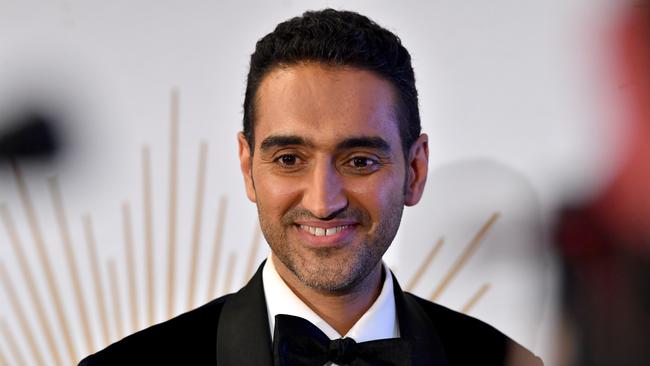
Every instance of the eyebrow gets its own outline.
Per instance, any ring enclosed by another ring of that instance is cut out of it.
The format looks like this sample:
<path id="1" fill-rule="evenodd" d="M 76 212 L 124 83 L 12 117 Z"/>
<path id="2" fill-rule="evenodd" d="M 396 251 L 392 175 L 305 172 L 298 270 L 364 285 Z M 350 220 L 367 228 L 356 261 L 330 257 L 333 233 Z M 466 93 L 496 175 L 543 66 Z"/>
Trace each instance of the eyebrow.
<path id="1" fill-rule="evenodd" d="M 381 137 L 365 136 L 361 136 L 359 137 L 354 137 L 348 138 L 344 140 L 337 144 L 336 149 L 339 150 L 343 150 L 362 147 L 374 149 L 382 151 L 384 153 L 390 153 L 391 149 L 390 144 Z"/>
<path id="2" fill-rule="evenodd" d="M 380 137 L 372 136 L 357 136 L 347 138 L 337 144 L 335 148 L 337 150 L 344 150 L 361 147 L 375 149 L 382 151 L 384 153 L 390 153 L 391 149 L 390 145 L 387 141 Z M 289 146 L 303 146 L 312 147 L 315 145 L 312 141 L 296 135 L 274 135 L 268 137 L 261 142 L 260 149 L 262 151 L 267 151 L 273 148 L 279 148 Z"/>
<path id="3" fill-rule="evenodd" d="M 277 135 L 273 136 L 270 136 L 263 140 L 260 146 L 260 151 L 266 151 L 273 148 L 284 147 L 293 145 L 306 146 L 313 146 L 313 143 L 299 136 L 291 135 Z"/>

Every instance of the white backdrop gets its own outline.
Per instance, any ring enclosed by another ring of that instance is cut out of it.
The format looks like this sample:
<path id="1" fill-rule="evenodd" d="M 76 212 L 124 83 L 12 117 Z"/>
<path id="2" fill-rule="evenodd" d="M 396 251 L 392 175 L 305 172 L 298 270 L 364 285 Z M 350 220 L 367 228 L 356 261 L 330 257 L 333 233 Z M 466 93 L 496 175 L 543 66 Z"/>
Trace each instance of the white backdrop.
<path id="1" fill-rule="evenodd" d="M 606 32 L 623 3 L 611 0 L 487 1 L 284 1 L 16 1 L 0 0 L 0 132 L 7 112 L 34 101 L 63 112 L 64 152 L 54 163 L 20 164 L 43 239 L 45 261 L 39 257 L 39 245 L 10 163 L 0 160 L 0 203 L 4 214 L 0 232 L 0 262 L 6 271 L 0 284 L 0 355 L 12 364 L 39 362 L 33 345 L 46 355 L 53 344 L 66 365 L 149 323 L 142 146 L 150 151 L 154 256 L 154 321 L 160 321 L 241 286 L 268 251 L 266 244 L 255 241 L 257 222 L 255 207 L 246 200 L 236 157 L 236 134 L 241 128 L 242 104 L 249 56 L 256 42 L 279 22 L 308 10 L 328 6 L 360 11 L 399 35 L 412 56 L 419 90 L 423 129 L 430 136 L 430 176 L 422 204 L 407 210 L 398 237 L 386 257 L 404 286 L 408 285 L 440 236 L 446 241 L 412 290 L 428 298 L 493 212 L 501 214 L 438 301 L 458 311 L 485 285 L 490 286 L 469 313 L 494 325 L 553 364 L 556 311 L 556 269 L 545 230 L 556 207 L 599 186 L 610 169 L 617 133 L 603 124 L 609 110 L 601 107 L 606 94 Z M 91 337 L 87 340 L 65 245 L 48 181 L 55 176 L 60 184 L 72 253 L 76 260 Z M 178 92 L 177 208 L 170 222 L 171 145 L 170 96 L 172 89 Z M 85 214 L 92 218 L 105 308 L 101 308 L 82 219 Z M 201 143 L 206 143 L 205 188 L 198 224 L 195 203 Z M 170 226 L 177 228 L 172 307 L 167 306 Z M 134 254 L 132 267 L 127 260 L 122 205 L 128 204 Z M 219 219 L 224 218 L 218 266 L 212 266 Z M 191 267 L 196 268 L 195 295 L 189 300 Z M 193 242 L 198 243 L 198 262 L 191 266 Z M 64 335 L 63 323 L 70 325 L 69 342 Z M 52 289 L 60 293 L 60 313 Z M 18 246 L 28 259 L 22 266 Z M 102 312 L 110 324 L 105 335 Z M 219 214 L 220 200 L 225 200 L 224 215 Z M 115 262 L 115 276 L 110 272 L 109 259 Z M 57 364 L 56 357 L 46 357 L 47 364 Z M 36 283 L 30 290 L 28 272 Z M 55 336 L 49 344 L 46 328 Z"/>

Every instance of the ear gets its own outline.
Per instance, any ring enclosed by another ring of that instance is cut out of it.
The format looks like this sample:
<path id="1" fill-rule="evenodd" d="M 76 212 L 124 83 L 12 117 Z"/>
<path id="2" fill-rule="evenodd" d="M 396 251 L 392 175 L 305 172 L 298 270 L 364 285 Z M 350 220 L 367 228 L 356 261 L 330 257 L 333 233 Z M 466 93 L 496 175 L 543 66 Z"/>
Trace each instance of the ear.
<path id="1" fill-rule="evenodd" d="M 251 148 L 248 143 L 243 133 L 239 132 L 237 137 L 238 141 L 239 155 L 240 163 L 240 167 L 244 180 L 246 188 L 246 192 L 247 196 L 252 202 L 256 203 L 256 196 L 255 192 L 253 179 L 252 174 L 252 159 Z"/>
<path id="2" fill-rule="evenodd" d="M 411 147 L 409 153 L 409 159 L 407 162 L 407 168 L 408 172 L 407 177 L 407 184 L 405 194 L 405 206 L 413 206 L 419 202 L 423 193 L 426 181 L 428 170 L 428 160 L 429 156 L 428 141 L 428 136 L 425 134 L 421 134 Z"/>

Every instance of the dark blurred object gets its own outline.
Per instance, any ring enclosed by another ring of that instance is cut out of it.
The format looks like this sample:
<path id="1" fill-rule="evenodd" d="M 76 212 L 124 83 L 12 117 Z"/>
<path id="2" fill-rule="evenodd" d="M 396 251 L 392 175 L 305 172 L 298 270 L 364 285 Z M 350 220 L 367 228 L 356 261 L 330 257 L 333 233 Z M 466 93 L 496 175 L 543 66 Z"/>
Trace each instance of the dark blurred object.
<path id="1" fill-rule="evenodd" d="M 579 209 L 568 209 L 563 212 L 556 236 L 563 255 L 563 304 L 566 318 L 572 322 L 574 346 L 568 365 L 650 365 L 650 256 L 628 248 L 650 244 L 647 238 L 627 242 L 628 233 L 612 230 L 597 208 L 590 207 Z"/>
<path id="2" fill-rule="evenodd" d="M 571 333 L 573 346 L 569 355 L 561 355 L 567 365 L 650 365 L 650 7 L 644 2 L 633 6 L 616 31 L 615 72 L 617 79 L 623 78 L 625 87 L 621 89 L 623 100 L 623 117 L 613 122 L 625 127 L 626 133 L 620 154 L 621 159 L 613 177 L 601 193 L 580 207 L 565 209 L 560 215 L 555 234 L 563 263 L 563 304 L 567 330 Z"/>
<path id="3" fill-rule="evenodd" d="M 43 113 L 33 111 L 31 112 L 22 114 L 20 118 L 12 118 L 9 122 L 10 127 L 5 130 L 0 129 L 0 158 L 29 158 L 36 159 L 53 158 L 60 149 L 60 142 L 55 130 L 56 119 L 49 116 Z"/>

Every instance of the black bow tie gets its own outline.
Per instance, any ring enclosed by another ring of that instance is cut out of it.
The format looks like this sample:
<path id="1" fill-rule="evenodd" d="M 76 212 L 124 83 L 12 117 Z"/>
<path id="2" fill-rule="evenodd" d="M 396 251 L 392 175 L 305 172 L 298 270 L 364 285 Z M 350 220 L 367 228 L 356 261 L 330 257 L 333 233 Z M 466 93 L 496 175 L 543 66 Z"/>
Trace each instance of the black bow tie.
<path id="1" fill-rule="evenodd" d="M 329 362 L 333 362 L 338 365 L 368 366 L 373 365 L 397 366 L 410 365 L 410 358 L 409 345 L 402 339 L 396 338 L 357 343 L 352 338 L 345 338 L 330 340 L 323 332 L 310 322 L 302 318 L 289 315 L 280 314 L 275 316 L 275 325 L 273 342 L 274 358 L 274 366 L 322 366 Z"/>

